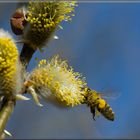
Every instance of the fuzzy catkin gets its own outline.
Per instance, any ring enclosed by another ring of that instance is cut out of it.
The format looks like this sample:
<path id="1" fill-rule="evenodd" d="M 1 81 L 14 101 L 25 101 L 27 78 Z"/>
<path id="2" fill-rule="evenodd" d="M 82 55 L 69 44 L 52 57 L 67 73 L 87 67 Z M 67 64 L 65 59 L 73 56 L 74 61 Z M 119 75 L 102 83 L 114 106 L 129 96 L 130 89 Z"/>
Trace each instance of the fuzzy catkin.
<path id="1" fill-rule="evenodd" d="M 35 49 L 44 47 L 45 43 L 49 41 L 52 36 L 52 35 L 60 23 L 65 20 L 66 21 L 72 20 L 71 19 L 72 13 L 74 10 L 75 5 L 76 7 L 76 3 L 71 1 L 60 1 L 56 0 L 52 1 L 44 1 L 42 2 L 38 0 L 34 1 L 31 1 L 28 6 L 27 11 L 27 18 L 28 26 L 25 28 L 23 36 L 23 42 L 27 44 L 31 47 Z"/>
<path id="2" fill-rule="evenodd" d="M 56 98 L 58 102 L 60 102 L 65 106 L 73 106 L 78 105 L 84 102 L 86 93 L 83 89 L 83 88 L 86 84 L 85 80 L 82 77 L 79 73 L 75 73 L 72 68 L 70 68 L 66 62 L 67 61 L 62 61 L 58 56 L 54 56 L 51 60 L 46 62 L 45 60 L 40 61 L 40 62 L 37 68 L 33 70 L 33 71 L 29 77 L 29 81 L 31 86 L 35 89 L 37 94 L 43 96 L 44 98 L 50 100 L 48 99 Z"/>
<path id="3" fill-rule="evenodd" d="M 13 39 L 12 38 L 10 34 L 2 29 L 0 29 L 0 95 L 3 95 L 9 97 L 18 93 L 21 88 L 20 69 L 20 67 L 18 55 L 18 51 Z"/>

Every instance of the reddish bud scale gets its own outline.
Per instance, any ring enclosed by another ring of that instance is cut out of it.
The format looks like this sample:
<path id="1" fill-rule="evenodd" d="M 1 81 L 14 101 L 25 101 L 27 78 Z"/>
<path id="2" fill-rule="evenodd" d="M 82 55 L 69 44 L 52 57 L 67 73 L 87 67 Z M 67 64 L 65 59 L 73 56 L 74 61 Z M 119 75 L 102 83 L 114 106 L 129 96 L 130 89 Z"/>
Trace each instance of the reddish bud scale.
<path id="1" fill-rule="evenodd" d="M 12 16 L 10 20 L 11 28 L 14 34 L 15 33 L 17 35 L 22 35 L 23 34 L 23 30 L 27 23 L 26 19 L 25 21 L 25 17 L 22 7 L 21 9 L 17 9 L 13 15 Z"/>

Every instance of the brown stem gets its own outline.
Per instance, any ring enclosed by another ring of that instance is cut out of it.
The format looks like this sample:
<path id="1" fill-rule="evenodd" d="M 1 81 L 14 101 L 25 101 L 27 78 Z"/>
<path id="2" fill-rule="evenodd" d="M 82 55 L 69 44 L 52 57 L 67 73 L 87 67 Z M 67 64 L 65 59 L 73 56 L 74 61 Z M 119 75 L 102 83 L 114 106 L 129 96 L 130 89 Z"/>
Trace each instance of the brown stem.
<path id="1" fill-rule="evenodd" d="M 28 65 L 32 57 L 32 56 L 35 52 L 36 51 L 27 44 L 24 44 L 20 55 L 20 59 L 22 63 L 25 67 L 26 69 Z"/>

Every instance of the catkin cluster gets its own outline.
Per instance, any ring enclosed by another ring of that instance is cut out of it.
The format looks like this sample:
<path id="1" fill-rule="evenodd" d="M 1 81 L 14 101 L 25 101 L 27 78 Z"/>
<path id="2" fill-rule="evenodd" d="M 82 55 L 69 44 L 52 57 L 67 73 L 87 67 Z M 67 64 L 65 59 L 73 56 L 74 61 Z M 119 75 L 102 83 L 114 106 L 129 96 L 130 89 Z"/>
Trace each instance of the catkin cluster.
<path id="1" fill-rule="evenodd" d="M 80 73 L 76 72 L 70 67 L 66 61 L 60 59 L 58 55 L 53 56 L 52 58 L 47 61 L 45 60 L 41 60 L 38 65 L 30 73 L 26 74 L 26 68 L 30 60 L 37 49 L 42 49 L 48 42 L 51 38 L 53 34 L 58 27 L 63 28 L 59 25 L 63 21 L 70 21 L 73 15 L 74 10 L 77 5 L 75 1 L 66 1 L 54 0 L 50 1 L 32 0 L 24 7 L 17 9 L 10 19 L 11 27 L 12 31 L 17 35 L 21 35 L 21 40 L 23 44 L 23 47 L 20 54 L 20 60 L 18 50 L 15 43 L 10 34 L 2 29 L 0 29 L 0 100 L 2 104 L 1 109 L 4 114 L 1 118 L 0 128 L 2 133 L 9 134 L 8 132 L 3 130 L 6 124 L 7 119 L 11 112 L 16 100 L 30 100 L 22 94 L 27 93 L 31 95 L 37 105 L 43 106 L 40 102 L 39 98 L 42 97 L 48 102 L 50 102 L 60 107 L 71 107 L 82 104 L 87 104 L 90 108 L 94 118 L 97 111 L 109 120 L 114 121 L 114 113 L 111 108 L 104 99 L 101 98 L 99 94 L 95 91 L 88 88 L 87 84 L 84 77 Z"/>

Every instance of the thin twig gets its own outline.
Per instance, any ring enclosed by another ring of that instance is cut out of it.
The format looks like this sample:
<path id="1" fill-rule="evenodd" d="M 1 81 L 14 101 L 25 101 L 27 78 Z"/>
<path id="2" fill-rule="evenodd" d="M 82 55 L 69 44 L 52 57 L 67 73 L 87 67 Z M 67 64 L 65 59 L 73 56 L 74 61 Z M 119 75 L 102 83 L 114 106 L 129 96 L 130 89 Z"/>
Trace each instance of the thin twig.
<path id="1" fill-rule="evenodd" d="M 3 133 L 8 120 L 12 113 L 14 108 L 15 102 L 14 100 L 9 100 L 5 101 L 3 106 L 0 112 L 0 139 L 3 138 Z"/>

